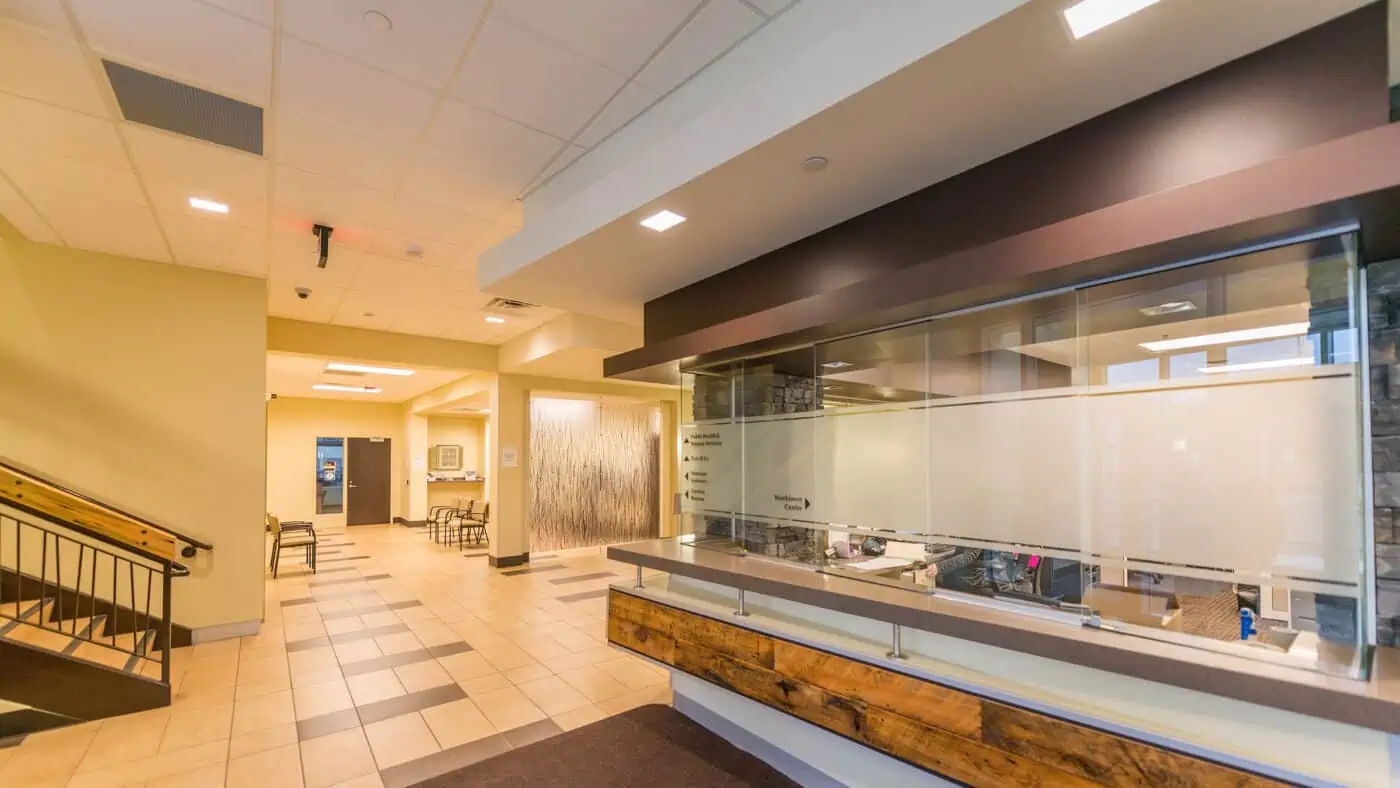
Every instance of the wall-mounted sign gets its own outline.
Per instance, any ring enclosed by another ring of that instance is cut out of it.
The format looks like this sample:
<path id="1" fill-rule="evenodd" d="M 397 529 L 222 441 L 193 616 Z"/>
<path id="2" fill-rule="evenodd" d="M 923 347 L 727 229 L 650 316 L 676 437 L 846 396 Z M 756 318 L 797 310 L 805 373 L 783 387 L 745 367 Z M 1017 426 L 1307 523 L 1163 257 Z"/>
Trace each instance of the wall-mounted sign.
<path id="1" fill-rule="evenodd" d="M 501 453 L 502 468 L 514 468 L 518 467 L 518 450 L 514 447 L 503 447 Z"/>

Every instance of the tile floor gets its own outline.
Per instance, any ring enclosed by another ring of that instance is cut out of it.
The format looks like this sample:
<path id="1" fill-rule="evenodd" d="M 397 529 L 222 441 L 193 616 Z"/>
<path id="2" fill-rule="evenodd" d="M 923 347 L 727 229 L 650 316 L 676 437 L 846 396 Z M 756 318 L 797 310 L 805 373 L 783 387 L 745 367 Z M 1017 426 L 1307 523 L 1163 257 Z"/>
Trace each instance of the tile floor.
<path id="1" fill-rule="evenodd" d="M 605 645 L 605 588 L 635 573 L 634 567 L 609 562 L 596 550 L 536 556 L 529 567 L 492 570 L 483 550 L 436 547 L 422 530 L 395 526 L 363 526 L 321 535 L 324 550 L 316 576 L 287 553 L 279 579 L 266 581 L 266 619 L 259 635 L 180 649 L 172 657 L 174 699 L 170 707 L 38 734 L 0 751 L 0 785 L 33 788 L 191 788 L 207 786 L 298 788 L 405 786 L 646 703 L 670 701 L 667 672 Z"/>

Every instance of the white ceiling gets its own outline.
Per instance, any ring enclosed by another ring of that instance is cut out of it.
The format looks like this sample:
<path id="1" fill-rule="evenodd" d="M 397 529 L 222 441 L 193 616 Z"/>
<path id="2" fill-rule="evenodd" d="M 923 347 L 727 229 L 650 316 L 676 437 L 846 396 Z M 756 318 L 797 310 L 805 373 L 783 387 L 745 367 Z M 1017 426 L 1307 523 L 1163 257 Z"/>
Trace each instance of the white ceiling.
<path id="1" fill-rule="evenodd" d="M 469 371 L 434 368 L 413 368 L 416 373 L 411 376 L 393 376 L 377 374 L 354 374 L 327 372 L 325 366 L 333 360 L 344 361 L 349 359 L 333 359 L 284 353 L 268 352 L 267 357 L 267 391 L 283 397 L 334 399 L 387 403 L 403 402 L 466 377 Z M 383 389 L 378 394 L 325 391 L 314 390 L 311 386 L 318 383 L 337 384 L 360 387 L 371 386 Z M 404 366 L 379 364 L 385 366 Z"/>
<path id="2" fill-rule="evenodd" d="M 270 314 L 297 319 L 498 344 L 560 313 L 543 307 L 500 326 L 484 322 L 488 299 L 476 286 L 476 257 L 519 228 L 519 200 L 791 5 L 783 0 L 103 0 L 0 0 L 0 213 L 32 240 L 268 278 Z M 259 157 L 123 121 L 99 63 L 104 57 L 265 108 L 265 156 Z M 329 268 L 317 270 L 313 222 L 335 226 Z M 229 203 L 227 217 L 195 212 L 186 203 L 194 195 Z M 392 19 L 392 31 L 376 30 L 364 17 L 373 8 Z M 404 254 L 410 243 L 423 247 L 421 260 Z M 293 295 L 297 285 L 313 289 L 306 301 Z"/>
<path id="3" fill-rule="evenodd" d="M 533 213 L 519 234 L 491 252 L 485 273 L 492 292 L 613 320 L 637 323 L 645 302 L 746 261 L 1119 106 L 1366 5 L 1371 0 L 1315 0 L 1279 3 L 1274 0 L 1167 0 L 1079 41 L 1071 39 L 1060 16 L 1064 0 L 1034 0 L 694 178 L 655 189 L 645 202 L 610 205 L 604 214 L 595 201 L 555 201 L 556 207 Z M 655 185 L 648 163 L 684 156 L 685 148 L 661 142 L 642 161 L 622 151 L 609 179 Z M 638 226 L 639 220 L 663 208 L 688 216 L 688 221 L 661 235 Z M 663 112 L 646 114 L 614 142 L 663 124 Z M 818 7 L 808 2 L 764 32 L 777 34 Z M 829 157 L 831 166 L 816 174 L 803 172 L 799 163 L 813 154 Z M 691 86 L 742 63 L 741 49 Z M 1178 151 L 1164 143 L 1160 166 L 1171 166 Z M 536 194 L 542 198 L 570 179 L 562 177 Z M 601 260 L 608 263 L 608 277 L 592 275 Z M 716 126 L 705 136 L 724 139 L 728 129 Z M 611 146 L 603 146 L 590 164 L 599 166 Z M 678 138 L 693 147 L 700 133 Z M 845 55 L 870 59 L 873 53 L 852 51 Z M 755 36 L 744 48 L 770 43 Z M 879 47 L 881 38 L 871 36 L 864 46 Z M 785 44 L 795 50 L 807 44 L 799 39 Z"/>

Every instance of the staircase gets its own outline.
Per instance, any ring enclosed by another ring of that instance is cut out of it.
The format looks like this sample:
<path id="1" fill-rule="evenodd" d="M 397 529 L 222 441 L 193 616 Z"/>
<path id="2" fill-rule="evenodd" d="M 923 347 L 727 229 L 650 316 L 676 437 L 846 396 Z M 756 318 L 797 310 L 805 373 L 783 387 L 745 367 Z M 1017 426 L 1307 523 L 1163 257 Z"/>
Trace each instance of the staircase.
<path id="1" fill-rule="evenodd" d="M 176 558 L 191 557 L 212 546 L 77 492 L 22 466 L 0 459 L 0 705 L 14 710 L 0 713 L 0 737 L 73 722 L 97 719 L 170 705 L 170 653 L 172 648 L 189 644 L 189 631 L 172 624 L 170 609 L 175 580 L 189 572 Z"/>

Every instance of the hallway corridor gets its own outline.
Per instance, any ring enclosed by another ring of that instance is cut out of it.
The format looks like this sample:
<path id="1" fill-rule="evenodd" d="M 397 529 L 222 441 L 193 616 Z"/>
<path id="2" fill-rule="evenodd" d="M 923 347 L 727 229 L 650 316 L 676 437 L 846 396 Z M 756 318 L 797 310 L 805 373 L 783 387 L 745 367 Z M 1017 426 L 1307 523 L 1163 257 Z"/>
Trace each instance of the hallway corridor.
<path id="1" fill-rule="evenodd" d="M 406 786 L 644 704 L 670 702 L 669 680 L 665 671 L 605 646 L 605 587 L 626 577 L 631 567 L 606 561 L 597 549 L 539 556 L 526 568 L 491 569 L 484 549 L 459 550 L 434 545 L 423 530 L 394 526 L 368 526 L 320 533 L 319 573 L 313 575 L 288 551 L 279 579 L 266 581 L 266 618 L 260 635 L 202 644 L 175 652 L 172 707 L 37 734 L 0 751 L 0 784 L 42 788 L 257 786 L 261 788 Z"/>

